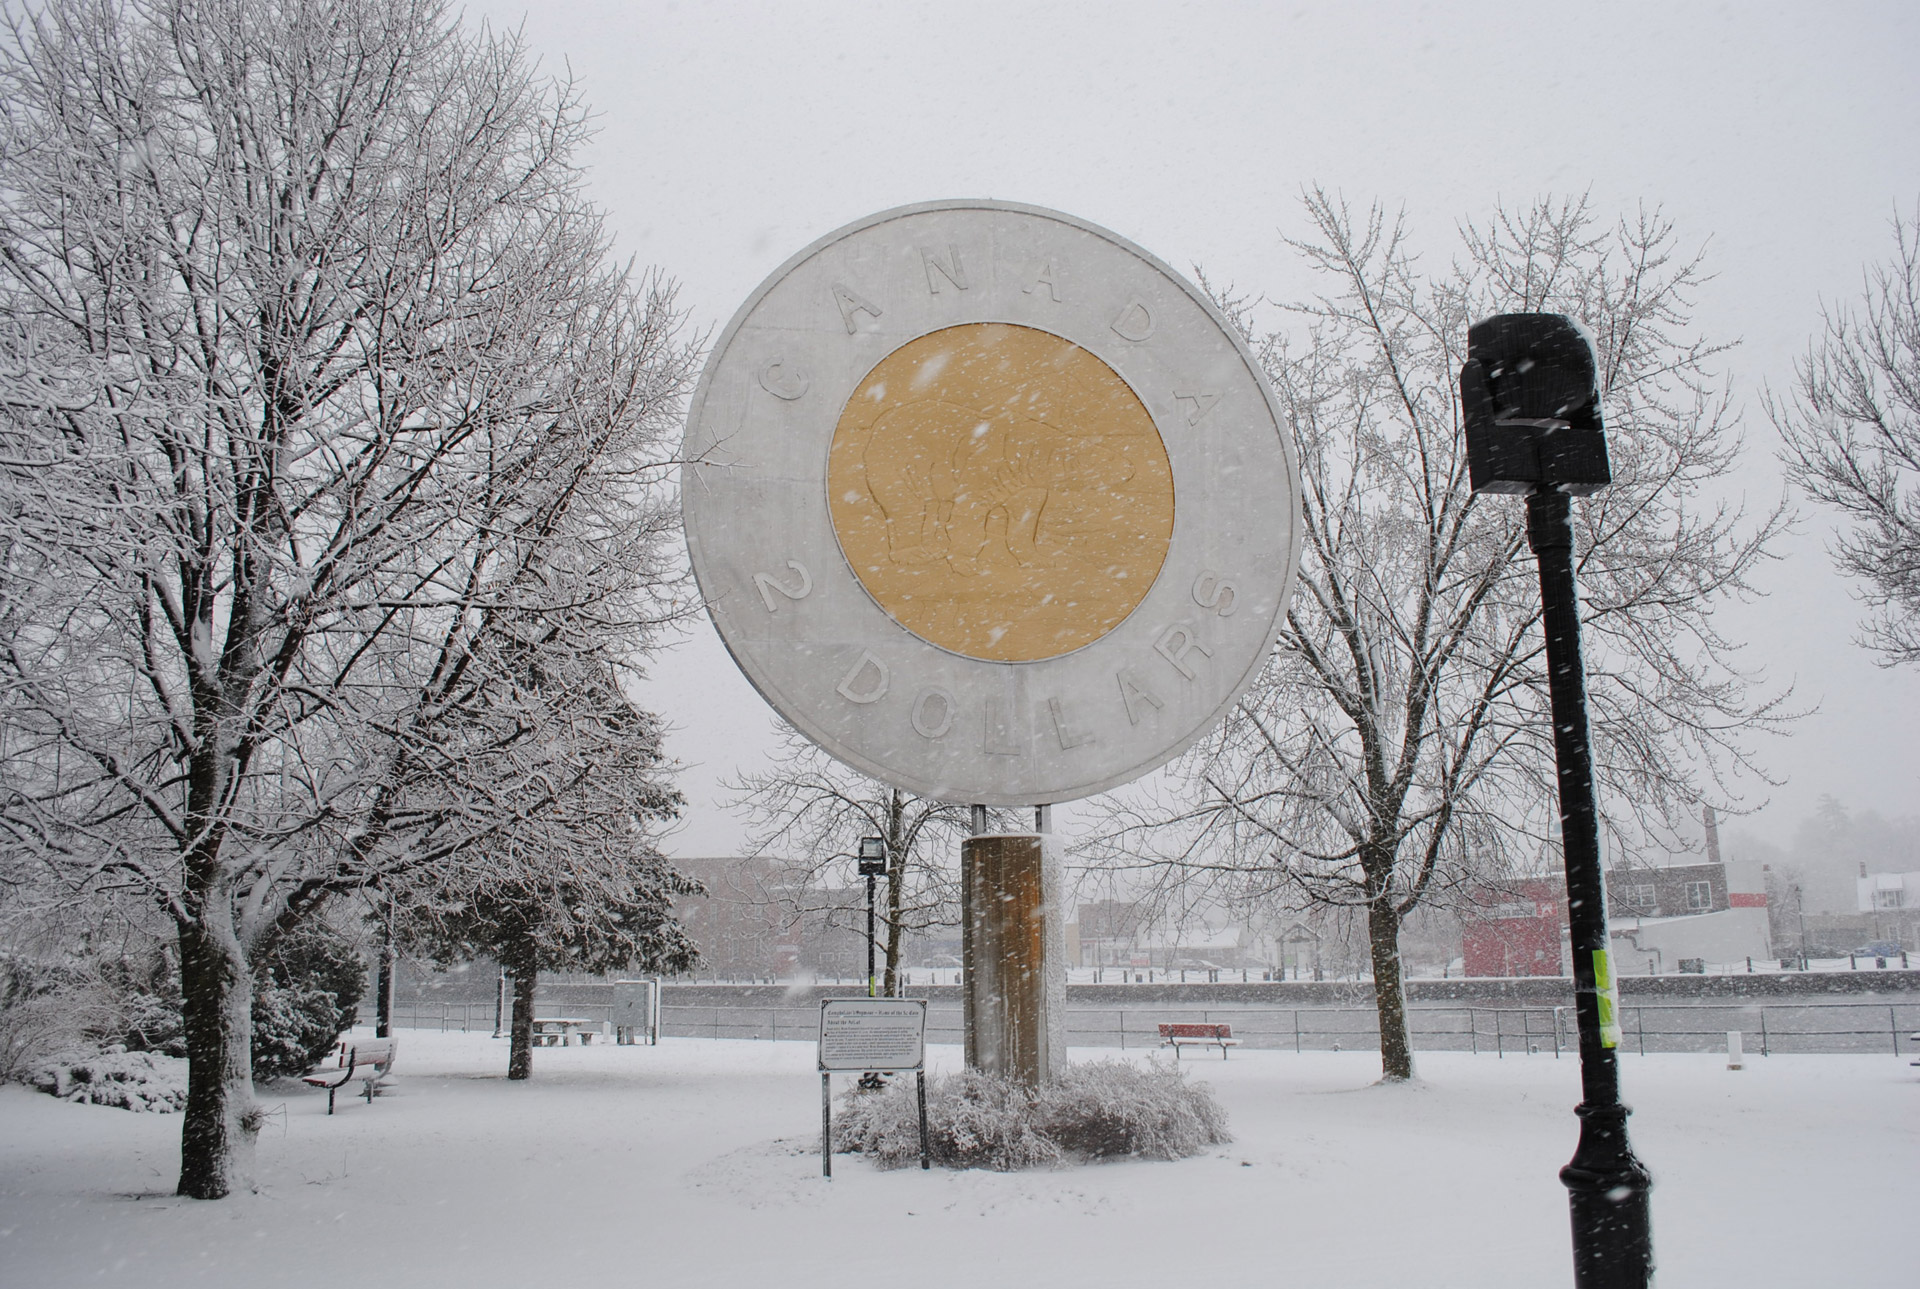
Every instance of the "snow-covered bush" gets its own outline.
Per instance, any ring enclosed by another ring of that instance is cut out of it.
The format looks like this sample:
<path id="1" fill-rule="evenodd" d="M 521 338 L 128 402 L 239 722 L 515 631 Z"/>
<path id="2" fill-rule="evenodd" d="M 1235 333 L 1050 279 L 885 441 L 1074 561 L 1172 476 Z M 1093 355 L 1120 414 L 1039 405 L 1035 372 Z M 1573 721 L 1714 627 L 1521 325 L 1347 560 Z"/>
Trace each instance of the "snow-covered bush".
<path id="1" fill-rule="evenodd" d="M 972 1071 L 927 1080 L 929 1156 L 944 1167 L 1009 1171 L 1057 1163 L 1131 1157 L 1171 1159 L 1197 1154 L 1210 1145 L 1229 1140 L 1225 1114 L 1205 1085 L 1187 1083 L 1180 1069 L 1155 1063 L 1144 1067 L 1116 1061 L 1067 1066 L 1056 1082 L 1036 1093 L 1015 1082 Z M 840 1151 L 867 1154 L 882 1168 L 905 1167 L 919 1162 L 918 1110 L 914 1083 L 903 1077 L 883 1091 L 851 1090 L 834 1122 L 834 1141 Z"/>
<path id="2" fill-rule="evenodd" d="M 185 1055 L 179 974 L 173 955 L 163 947 L 155 946 L 143 953 L 129 953 L 93 960 L 90 971 L 94 1015 L 88 1029 L 97 1046 L 106 1049 L 118 1044 L 133 1052 L 149 1051 L 176 1057 Z"/>
<path id="3" fill-rule="evenodd" d="M 256 1080 L 295 1075 L 310 1069 L 327 1054 L 344 1028 L 342 1014 L 333 996 L 324 990 L 300 986 L 282 987 L 269 984 L 256 984 L 252 1005 L 253 1031 L 251 1054 L 253 1075 Z"/>
<path id="4" fill-rule="evenodd" d="M 357 1003 L 365 987 L 366 970 L 354 941 L 324 923 L 315 921 L 286 934 L 256 960 L 253 1005 L 252 1069 L 255 1080 L 296 1075 L 312 1067 L 327 1054 L 340 1033 L 357 1022 Z"/>
<path id="5" fill-rule="evenodd" d="M 55 961 L 0 951 L 0 1079 L 23 1079 L 38 1063 L 58 1053 L 87 1052 L 119 1047 L 133 1051 L 154 1051 L 183 1056 L 178 970 L 165 950 L 154 947 L 101 951 L 84 944 Z"/>
<path id="6" fill-rule="evenodd" d="M 34 1065 L 52 1053 L 84 1041 L 83 1009 L 75 1005 L 83 999 L 82 983 L 78 973 L 69 966 L 49 964 L 14 953 L 0 952 L 0 1081 L 22 1078 Z"/>
<path id="7" fill-rule="evenodd" d="M 76 1102 L 124 1108 L 135 1111 L 173 1112 L 184 1107 L 187 1087 L 187 1063 L 184 1059 L 151 1052 L 108 1051 L 97 1054 L 70 1054 L 40 1062 L 29 1074 L 27 1082 L 45 1093 Z"/>
<path id="8" fill-rule="evenodd" d="M 1205 1084 L 1188 1083 L 1180 1068 L 1155 1061 L 1145 1067 L 1113 1059 L 1067 1066 L 1056 1083 L 1042 1090 L 1035 1106 L 1042 1132 L 1070 1156 L 1090 1160 L 1131 1157 L 1169 1160 L 1199 1154 L 1209 1146 L 1230 1141 L 1226 1115 Z"/>
<path id="9" fill-rule="evenodd" d="M 941 1166 L 1011 1171 L 1059 1162 L 1062 1152 L 1037 1129 L 1031 1095 L 1022 1085 L 969 1070 L 951 1076 L 928 1078 L 927 1087 L 930 1155 Z M 838 1150 L 872 1155 L 881 1168 L 896 1168 L 919 1163 L 917 1094 L 912 1080 L 901 1077 L 883 1091 L 852 1090 L 845 1099 L 845 1108 L 835 1119 L 833 1137 Z"/>
<path id="10" fill-rule="evenodd" d="M 163 944 L 105 954 L 84 949 L 63 960 L 50 963 L 0 951 L 0 1080 L 34 1078 L 57 1055 L 70 1062 L 84 1053 L 142 1052 L 171 1057 L 185 1056 L 180 977 L 175 955 Z M 325 1056 L 340 1032 L 357 1022 L 356 1005 L 365 987 L 366 970 L 354 940 L 317 921 L 284 935 L 255 961 L 253 1012 L 253 1077 L 261 1080 L 303 1072 Z"/>

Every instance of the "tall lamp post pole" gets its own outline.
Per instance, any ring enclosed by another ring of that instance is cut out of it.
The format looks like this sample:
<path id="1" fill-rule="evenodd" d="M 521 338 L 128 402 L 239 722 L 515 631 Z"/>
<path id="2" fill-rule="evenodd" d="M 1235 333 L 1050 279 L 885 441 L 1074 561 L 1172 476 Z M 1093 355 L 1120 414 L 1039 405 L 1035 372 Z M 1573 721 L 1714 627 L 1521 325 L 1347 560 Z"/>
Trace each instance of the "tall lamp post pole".
<path id="1" fill-rule="evenodd" d="M 1646 1289 L 1653 1273 L 1649 1202 L 1651 1176 L 1631 1150 L 1619 1089 L 1617 984 L 1610 957 L 1587 719 L 1569 498 L 1595 492 L 1610 482 L 1592 346 L 1584 330 L 1561 314 L 1503 314 L 1470 327 L 1468 359 L 1461 372 L 1461 391 L 1472 491 L 1526 496 L 1529 542 L 1538 564 L 1557 769 L 1582 1078 L 1579 1141 L 1573 1158 L 1559 1173 L 1569 1193 L 1577 1289 Z"/>

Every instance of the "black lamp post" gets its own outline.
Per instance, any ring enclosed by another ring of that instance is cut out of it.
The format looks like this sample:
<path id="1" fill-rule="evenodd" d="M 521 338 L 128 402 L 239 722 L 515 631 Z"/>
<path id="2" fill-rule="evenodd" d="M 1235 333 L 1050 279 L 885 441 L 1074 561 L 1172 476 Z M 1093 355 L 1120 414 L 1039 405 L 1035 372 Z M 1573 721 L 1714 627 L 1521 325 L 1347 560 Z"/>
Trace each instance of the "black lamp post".
<path id="1" fill-rule="evenodd" d="M 867 957 L 869 997 L 877 997 L 877 986 L 875 964 L 876 925 L 875 920 L 875 886 L 876 878 L 887 874 L 887 843 L 883 837 L 864 837 L 860 840 L 858 855 L 858 871 L 865 878 L 867 907 Z"/>
<path id="2" fill-rule="evenodd" d="M 1581 1132 L 1575 1154 L 1559 1175 L 1569 1192 L 1577 1289 L 1642 1289 L 1651 1283 L 1650 1174 L 1630 1150 L 1626 1122 L 1630 1110 L 1619 1099 L 1617 986 L 1610 958 L 1592 779 L 1569 498 L 1597 491 L 1611 481 L 1600 414 L 1593 349 L 1584 329 L 1560 314 L 1505 314 L 1485 319 L 1469 328 L 1469 357 L 1459 376 L 1472 491 L 1526 496 L 1529 543 L 1538 563 L 1555 746 L 1582 1072 Z"/>

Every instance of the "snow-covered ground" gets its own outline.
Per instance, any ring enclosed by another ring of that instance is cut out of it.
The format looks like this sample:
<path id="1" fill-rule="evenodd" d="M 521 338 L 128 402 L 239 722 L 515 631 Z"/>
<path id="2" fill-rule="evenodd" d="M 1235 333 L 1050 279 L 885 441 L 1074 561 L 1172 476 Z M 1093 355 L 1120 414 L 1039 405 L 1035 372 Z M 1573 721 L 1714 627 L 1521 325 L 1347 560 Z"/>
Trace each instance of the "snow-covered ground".
<path id="1" fill-rule="evenodd" d="M 260 1142 L 260 1192 L 211 1204 L 174 1198 L 179 1117 L 64 1103 L 17 1086 L 0 1087 L 0 1285 L 435 1286 L 665 1285 L 676 1286 L 1135 1286 L 1191 1284 L 1531 1288 L 1570 1283 L 1566 1199 L 1555 1173 L 1572 1152 L 1578 1065 L 1571 1059 L 1422 1054 L 1418 1084 L 1374 1087 L 1375 1055 L 1246 1051 L 1185 1064 L 1213 1085 L 1232 1117 L 1234 1144 L 1180 1163 L 1129 1162 L 1025 1174 L 882 1172 L 842 1155 L 830 1184 L 818 1175 L 819 1087 L 810 1044 L 671 1039 L 659 1046 L 540 1049 L 531 1083 L 505 1082 L 505 1044 L 480 1035 L 403 1032 L 396 1088 L 373 1105 L 347 1099 L 329 1120 L 323 1094 L 280 1086 L 262 1093 L 273 1114 Z M 1730 1073 L 1722 1056 L 1666 1055 L 1624 1059 L 1635 1146 L 1655 1173 L 1654 1231 L 1662 1284 L 1707 1287 L 1911 1284 L 1920 1260 L 1920 1071 L 1891 1056 L 1774 1056 Z M 936 1065 L 956 1067 L 958 1051 L 939 1048 Z"/>

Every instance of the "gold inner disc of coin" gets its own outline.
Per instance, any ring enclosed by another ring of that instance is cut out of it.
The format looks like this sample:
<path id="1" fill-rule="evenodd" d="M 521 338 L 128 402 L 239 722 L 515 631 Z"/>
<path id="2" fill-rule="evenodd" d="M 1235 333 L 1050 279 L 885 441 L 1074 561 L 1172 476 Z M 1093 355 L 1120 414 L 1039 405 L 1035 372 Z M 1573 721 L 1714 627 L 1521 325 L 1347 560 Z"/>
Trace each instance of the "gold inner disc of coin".
<path id="1" fill-rule="evenodd" d="M 829 513 L 842 549 L 864 588 L 892 618 L 921 638 L 957 654 L 988 661 L 1031 661 L 1065 654 L 1097 640 L 1123 621 L 1150 590 L 1166 557 L 1174 522 L 1174 484 L 1165 446 L 1145 406 L 1112 369 L 1087 350 L 1050 333 L 1019 325 L 978 322 L 930 332 L 889 353 L 854 390 L 836 426 L 828 464 Z"/>

